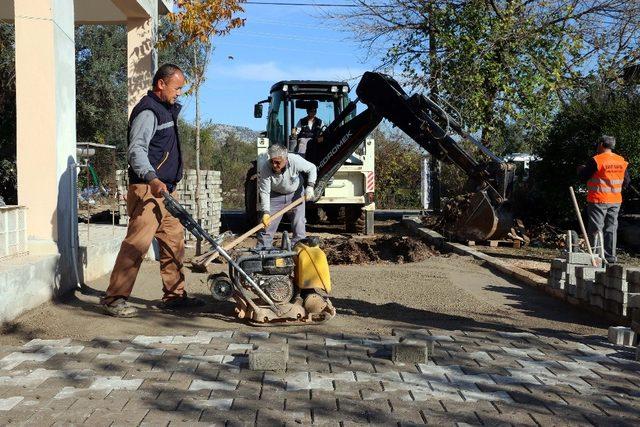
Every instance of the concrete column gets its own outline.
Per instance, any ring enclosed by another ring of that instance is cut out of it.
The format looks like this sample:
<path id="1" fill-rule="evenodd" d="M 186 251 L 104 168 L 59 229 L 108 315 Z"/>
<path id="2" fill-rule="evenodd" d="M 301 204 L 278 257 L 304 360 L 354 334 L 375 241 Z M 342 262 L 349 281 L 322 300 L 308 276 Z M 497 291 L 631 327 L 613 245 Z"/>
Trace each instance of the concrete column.
<path id="1" fill-rule="evenodd" d="M 74 0 L 16 0 L 14 4 L 15 9 L 15 51 L 16 77 L 18 204 L 29 206 L 27 224 L 31 251 L 62 252 L 69 244 L 71 218 L 76 209 L 70 207 L 75 190 L 71 188 L 68 170 L 68 165 L 75 162 L 76 140 L 75 44 L 74 39 Z"/>
<path id="2" fill-rule="evenodd" d="M 155 47 L 157 31 L 157 4 L 155 4 L 156 10 L 152 12 L 150 17 L 146 18 L 129 18 L 127 21 L 127 27 L 128 35 L 127 42 L 128 64 L 128 109 L 129 113 L 138 102 L 151 88 L 153 75 L 157 67 L 157 52 Z"/>

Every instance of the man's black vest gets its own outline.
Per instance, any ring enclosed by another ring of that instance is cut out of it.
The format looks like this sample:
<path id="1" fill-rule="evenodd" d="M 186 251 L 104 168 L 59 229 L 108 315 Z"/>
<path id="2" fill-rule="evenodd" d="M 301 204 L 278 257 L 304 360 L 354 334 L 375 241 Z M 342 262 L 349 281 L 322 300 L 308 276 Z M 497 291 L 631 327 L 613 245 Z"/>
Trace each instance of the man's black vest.
<path id="1" fill-rule="evenodd" d="M 167 185 L 169 191 L 173 191 L 176 184 L 182 179 L 183 169 L 180 143 L 178 133 L 178 115 L 181 109 L 181 104 L 171 105 L 160 100 L 156 95 L 149 91 L 133 109 L 129 121 L 129 130 L 134 119 L 144 110 L 149 110 L 153 112 L 157 120 L 156 130 L 150 141 L 148 149 L 148 157 L 151 165 L 154 169 L 158 178 Z M 137 176 L 130 166 L 128 171 L 130 184 L 145 183 L 144 179 Z"/>
<path id="2" fill-rule="evenodd" d="M 320 132 L 322 125 L 322 120 L 315 116 L 313 123 L 311 127 L 309 127 L 308 122 L 309 120 L 308 115 L 301 120 L 301 129 L 297 137 L 298 138 L 317 138 Z"/>

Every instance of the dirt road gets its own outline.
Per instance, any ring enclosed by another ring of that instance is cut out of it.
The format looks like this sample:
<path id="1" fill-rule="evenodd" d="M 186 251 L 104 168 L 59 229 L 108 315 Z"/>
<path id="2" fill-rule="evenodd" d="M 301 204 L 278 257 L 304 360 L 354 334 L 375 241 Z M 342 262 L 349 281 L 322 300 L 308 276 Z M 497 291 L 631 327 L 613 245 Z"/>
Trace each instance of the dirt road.
<path id="1" fill-rule="evenodd" d="M 563 335 L 604 335 L 607 325 L 538 291 L 502 278 L 471 259 L 446 254 L 432 256 L 420 262 L 398 264 L 389 262 L 372 265 L 338 265 L 331 268 L 334 285 L 333 303 L 339 314 L 329 324 L 313 327 L 324 332 L 373 332 L 388 335 L 393 328 L 406 327 L 501 331 L 522 330 Z M 190 293 L 207 299 L 209 303 L 199 311 L 186 313 L 164 312 L 154 307 L 162 292 L 157 262 L 145 261 L 143 265 L 130 302 L 140 308 L 140 317 L 132 319 L 117 319 L 103 315 L 98 304 L 98 296 L 77 294 L 58 301 L 45 304 L 25 314 L 3 328 L 0 344 L 19 344 L 34 338 L 68 338 L 88 340 L 97 336 L 116 337 L 141 335 L 188 334 L 201 330 L 230 329 L 246 330 L 255 329 L 236 320 L 233 315 L 233 305 L 217 302 L 210 298 L 205 274 L 189 272 L 187 278 Z M 108 276 L 88 284 L 96 290 L 105 290 L 108 283 Z"/>

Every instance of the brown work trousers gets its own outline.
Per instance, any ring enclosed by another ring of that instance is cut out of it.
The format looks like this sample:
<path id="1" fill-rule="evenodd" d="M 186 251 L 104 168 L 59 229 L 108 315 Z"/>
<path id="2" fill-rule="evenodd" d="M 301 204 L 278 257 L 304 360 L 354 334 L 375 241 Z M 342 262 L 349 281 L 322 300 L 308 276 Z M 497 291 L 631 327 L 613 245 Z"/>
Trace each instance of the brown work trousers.
<path id="1" fill-rule="evenodd" d="M 129 217 L 129 222 L 126 236 L 121 245 L 110 279 L 110 283 L 105 296 L 102 300 L 102 304 L 109 304 L 119 298 L 129 298 L 141 264 L 152 243 L 153 237 L 157 239 L 160 249 L 160 269 L 163 285 L 164 301 L 184 296 L 185 277 L 183 271 L 184 247 L 184 229 L 180 222 L 167 211 L 161 198 L 155 198 L 151 193 L 150 187 L 146 184 L 134 184 L 129 186 L 127 197 L 127 210 Z"/>

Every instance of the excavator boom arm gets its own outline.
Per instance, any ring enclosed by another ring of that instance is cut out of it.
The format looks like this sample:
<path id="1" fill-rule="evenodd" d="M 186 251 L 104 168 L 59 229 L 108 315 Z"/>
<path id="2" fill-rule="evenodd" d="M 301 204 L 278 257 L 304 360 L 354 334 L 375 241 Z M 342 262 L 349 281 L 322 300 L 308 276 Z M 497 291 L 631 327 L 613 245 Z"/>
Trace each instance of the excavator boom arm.
<path id="1" fill-rule="evenodd" d="M 478 195 L 474 199 L 468 213 L 462 220 L 461 227 L 471 231 L 463 233 L 474 238 L 487 238 L 503 232 L 511 217 L 500 213 L 501 207 L 508 198 L 513 178 L 513 172 L 511 166 L 496 156 L 487 148 L 474 139 L 436 103 L 420 94 L 408 95 L 394 79 L 381 73 L 365 72 L 356 90 L 358 99 L 352 102 L 325 130 L 322 142 L 317 144 L 313 154 L 313 160 L 319 168 L 315 194 L 321 195 L 332 177 L 383 118 L 388 120 L 403 131 L 424 149 L 440 160 L 454 164 L 466 174 Z M 446 129 L 453 129 L 462 140 L 471 141 L 489 160 L 478 161 L 467 152 L 459 141 L 455 139 L 437 122 L 436 118 L 447 123 Z M 354 109 L 357 101 L 364 103 L 368 108 L 348 121 L 343 121 Z"/>

